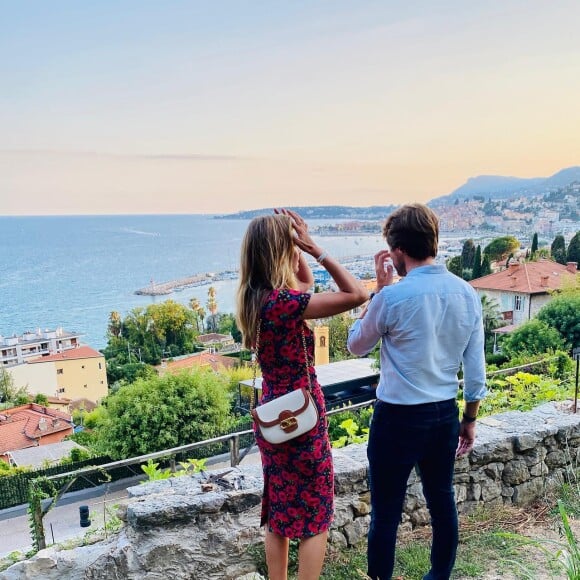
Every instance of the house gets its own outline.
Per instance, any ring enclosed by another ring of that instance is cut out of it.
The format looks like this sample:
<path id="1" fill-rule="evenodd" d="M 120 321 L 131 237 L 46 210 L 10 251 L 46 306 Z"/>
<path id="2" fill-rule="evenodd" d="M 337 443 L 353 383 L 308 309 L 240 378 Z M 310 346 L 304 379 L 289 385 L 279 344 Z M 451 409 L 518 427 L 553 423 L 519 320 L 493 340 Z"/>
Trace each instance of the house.
<path id="1" fill-rule="evenodd" d="M 508 325 L 503 330 L 514 328 L 534 317 L 537 313 L 551 298 L 550 291 L 557 290 L 562 286 L 562 281 L 567 277 L 571 278 L 578 275 L 576 262 L 570 262 L 565 266 L 550 260 L 543 259 L 535 262 L 510 262 L 508 268 L 468 282 L 476 289 L 480 296 L 484 295 L 498 303 L 499 309 Z"/>
<path id="2" fill-rule="evenodd" d="M 186 369 L 205 367 L 210 367 L 215 372 L 225 369 L 234 368 L 238 359 L 221 355 L 207 351 L 204 352 L 185 355 L 171 359 L 164 359 L 161 364 L 155 367 L 158 373 L 162 376 L 168 373 L 172 374 L 176 374 Z"/>
<path id="3" fill-rule="evenodd" d="M 66 413 L 33 403 L 24 405 L 0 411 L 0 460 L 10 462 L 9 452 L 23 449 L 60 442 L 73 433 L 72 417 Z"/>
<path id="4" fill-rule="evenodd" d="M 27 331 L 21 336 L 4 337 L 0 335 L 0 366 L 8 367 L 21 364 L 32 358 L 54 354 L 78 347 L 81 334 L 64 331 L 61 327 L 54 330 L 47 329 L 43 331 L 37 328 L 36 332 Z"/>
<path id="5" fill-rule="evenodd" d="M 50 397 L 56 397 L 72 399 L 86 398 L 98 404 L 108 393 L 105 359 L 101 353 L 88 346 L 79 346 L 59 353 L 31 359 L 20 365 L 9 367 L 5 370 L 13 377 L 15 387 L 26 387 L 29 394 L 36 394 L 40 393 Z"/>
<path id="6" fill-rule="evenodd" d="M 236 344 L 231 334 L 208 333 L 208 334 L 199 335 L 195 340 L 205 348 L 212 350 L 219 350 L 226 349 L 231 352 Z"/>

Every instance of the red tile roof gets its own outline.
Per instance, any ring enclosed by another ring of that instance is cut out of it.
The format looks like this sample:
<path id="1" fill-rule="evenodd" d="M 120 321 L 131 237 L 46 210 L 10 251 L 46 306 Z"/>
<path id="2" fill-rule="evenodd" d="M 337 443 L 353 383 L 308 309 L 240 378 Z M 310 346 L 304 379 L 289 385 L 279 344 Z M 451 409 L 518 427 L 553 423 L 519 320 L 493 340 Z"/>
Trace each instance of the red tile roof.
<path id="1" fill-rule="evenodd" d="M 72 419 L 70 415 L 54 409 L 32 403 L 0 411 L 0 454 L 13 450 L 26 448 L 36 445 L 41 438 L 58 432 L 72 431 Z M 43 429 L 38 427 L 44 425 Z"/>
<path id="2" fill-rule="evenodd" d="M 560 288 L 563 278 L 575 276 L 568 267 L 549 260 L 540 260 L 536 262 L 511 263 L 507 269 L 468 282 L 475 288 L 483 290 L 496 290 L 527 294 L 540 294 Z"/>
<path id="3" fill-rule="evenodd" d="M 54 361 L 73 360 L 103 357 L 103 354 L 88 346 L 80 346 L 80 347 L 69 349 L 60 353 L 46 356 L 42 356 L 28 361 L 28 364 L 40 363 Z"/>

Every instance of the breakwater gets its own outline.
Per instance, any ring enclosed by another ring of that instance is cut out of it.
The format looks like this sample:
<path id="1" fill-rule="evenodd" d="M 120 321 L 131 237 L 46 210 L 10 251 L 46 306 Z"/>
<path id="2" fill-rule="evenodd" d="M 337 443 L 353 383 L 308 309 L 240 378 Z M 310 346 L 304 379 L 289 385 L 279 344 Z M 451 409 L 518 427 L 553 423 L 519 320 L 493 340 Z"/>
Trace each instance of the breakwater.
<path id="1" fill-rule="evenodd" d="M 217 281 L 229 279 L 235 279 L 238 275 L 237 271 L 225 271 L 218 273 L 208 273 L 196 274 L 189 277 L 159 283 L 152 280 L 148 286 L 135 290 L 134 294 L 139 295 L 154 296 L 167 295 L 187 288 L 199 286 Z"/>
<path id="2" fill-rule="evenodd" d="M 238 276 L 238 270 L 229 270 L 217 273 L 202 273 L 179 279 L 162 282 L 155 282 L 153 279 L 148 286 L 135 290 L 134 294 L 138 295 L 153 296 L 159 296 L 166 295 L 183 290 L 187 288 L 199 286 L 222 280 L 236 279 Z M 355 274 L 361 274 L 361 268 L 369 271 L 364 274 L 372 274 L 374 267 L 373 255 L 354 255 L 350 256 L 343 256 L 338 259 L 341 263 Z M 309 260 L 311 268 L 316 269 L 321 268 L 313 260 Z"/>

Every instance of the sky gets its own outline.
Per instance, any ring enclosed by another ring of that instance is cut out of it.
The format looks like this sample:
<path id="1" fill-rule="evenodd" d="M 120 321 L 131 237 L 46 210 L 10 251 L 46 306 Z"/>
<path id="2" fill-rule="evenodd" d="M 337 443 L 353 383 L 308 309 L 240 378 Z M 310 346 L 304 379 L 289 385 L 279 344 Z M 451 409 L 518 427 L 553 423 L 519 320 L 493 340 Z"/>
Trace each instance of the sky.
<path id="1" fill-rule="evenodd" d="M 580 4 L 577 0 L 397 1 L 343 0 L 132 1 L 0 0 L 0 215 L 224 213 L 248 209 L 305 205 L 387 205 L 414 201 L 425 202 L 454 190 L 470 177 L 485 174 L 543 178 L 580 162 Z"/>

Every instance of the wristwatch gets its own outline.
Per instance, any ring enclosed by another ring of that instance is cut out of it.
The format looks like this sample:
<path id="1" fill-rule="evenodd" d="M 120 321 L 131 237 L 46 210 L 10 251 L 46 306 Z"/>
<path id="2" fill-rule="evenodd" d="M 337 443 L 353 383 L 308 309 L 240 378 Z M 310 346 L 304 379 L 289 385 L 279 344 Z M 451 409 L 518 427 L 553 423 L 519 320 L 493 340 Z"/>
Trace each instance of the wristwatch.
<path id="1" fill-rule="evenodd" d="M 465 411 L 462 416 L 462 420 L 466 423 L 472 423 L 476 421 L 476 417 L 471 417 L 465 414 Z"/>

